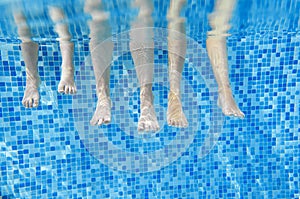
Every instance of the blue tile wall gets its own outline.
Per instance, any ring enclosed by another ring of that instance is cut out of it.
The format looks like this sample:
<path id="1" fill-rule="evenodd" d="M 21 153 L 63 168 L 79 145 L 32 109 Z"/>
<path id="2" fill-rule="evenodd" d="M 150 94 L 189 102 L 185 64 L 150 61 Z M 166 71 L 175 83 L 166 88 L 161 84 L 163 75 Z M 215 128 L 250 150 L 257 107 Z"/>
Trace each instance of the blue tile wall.
<path id="1" fill-rule="evenodd" d="M 78 17 L 77 23 L 70 23 L 70 30 L 75 44 L 74 63 L 76 68 L 75 77 L 78 93 L 73 96 L 58 94 L 57 87 L 59 82 L 61 58 L 59 47 L 53 27 L 41 24 L 50 23 L 47 14 L 43 15 L 39 22 L 33 20 L 34 38 L 40 44 L 38 64 L 42 82 L 40 88 L 41 100 L 38 108 L 28 109 L 24 108 L 21 103 L 25 87 L 25 66 L 15 28 L 8 10 L 4 12 L 12 26 L 8 26 L 1 18 L 0 48 L 0 199 L 23 198 L 54 198 L 113 198 L 161 199 L 236 198 L 299 198 L 300 150 L 299 134 L 300 130 L 299 106 L 300 102 L 300 39 L 298 22 L 299 14 L 292 15 L 300 6 L 294 1 L 283 0 L 281 4 L 268 5 L 259 1 L 240 1 L 233 17 L 232 36 L 227 38 L 231 85 L 236 101 L 246 116 L 243 120 L 223 116 L 217 105 L 217 90 L 216 85 L 205 48 L 205 34 L 209 27 L 204 17 L 213 9 L 213 1 L 200 1 L 201 8 L 193 1 L 189 1 L 185 13 L 187 17 L 187 36 L 188 45 L 182 84 L 182 94 L 183 106 L 189 122 L 188 129 L 169 128 L 166 122 L 167 93 L 169 89 L 167 67 L 166 19 L 162 15 L 167 11 L 168 1 L 155 1 L 154 4 L 158 11 L 154 14 L 155 24 L 155 59 L 153 91 L 155 95 L 155 108 L 161 129 L 155 134 L 138 134 L 136 130 L 139 113 L 139 87 L 127 41 L 130 21 L 133 17 L 125 9 L 129 2 L 116 0 L 107 2 L 107 7 L 117 14 L 112 17 L 111 21 L 123 21 L 123 25 L 113 25 L 114 52 L 111 73 L 111 97 L 113 101 L 112 114 L 112 123 L 102 127 L 93 127 L 88 124 L 96 105 L 95 87 L 88 43 L 88 28 L 85 22 L 90 16 Z M 83 1 L 78 0 L 76 6 L 68 8 L 68 4 L 57 1 L 71 18 L 77 12 L 82 12 Z M 276 19 L 271 13 L 260 23 L 254 19 L 253 12 L 257 11 L 257 16 L 265 16 L 264 8 L 268 11 L 273 9 L 284 17 Z M 287 13 L 282 13 L 279 5 L 290 8 Z M 4 8 L 9 7 L 8 3 L 1 3 L 0 7 Z M 33 17 L 28 10 L 27 6 L 27 16 Z M 246 6 L 252 9 L 241 11 Z"/>

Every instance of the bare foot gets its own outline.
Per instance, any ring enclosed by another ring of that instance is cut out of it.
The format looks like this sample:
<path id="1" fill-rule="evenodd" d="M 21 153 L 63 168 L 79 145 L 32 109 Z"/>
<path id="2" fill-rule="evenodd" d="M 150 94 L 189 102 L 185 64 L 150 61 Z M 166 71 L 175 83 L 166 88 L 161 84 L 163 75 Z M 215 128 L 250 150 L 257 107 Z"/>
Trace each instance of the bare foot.
<path id="1" fill-rule="evenodd" d="M 74 49 L 74 45 L 72 42 L 68 41 L 62 41 L 60 42 L 60 46 L 62 57 L 62 66 L 61 64 L 62 71 L 61 76 L 61 80 L 58 86 L 58 92 L 66 94 L 75 94 L 77 90 L 76 89 L 75 83 L 74 80 L 74 68 L 73 59 Z"/>
<path id="2" fill-rule="evenodd" d="M 90 124 L 93 125 L 99 125 L 99 126 L 103 124 L 109 124 L 111 121 L 111 102 L 110 98 L 106 97 L 99 97 L 98 100 L 96 110 L 91 120 L 90 119 Z"/>
<path id="3" fill-rule="evenodd" d="M 159 130 L 159 126 L 155 112 L 153 104 L 153 95 L 151 90 L 146 91 L 146 89 L 143 91 L 142 89 L 140 97 L 141 101 L 141 113 L 138 124 L 138 131 L 155 131 Z"/>
<path id="4" fill-rule="evenodd" d="M 22 42 L 21 45 L 22 54 L 25 62 L 26 70 L 26 87 L 23 98 L 22 103 L 22 104 L 27 108 L 37 107 L 39 103 L 40 97 L 39 93 L 38 88 L 40 84 L 40 78 L 38 72 L 38 48 L 39 48 L 38 44 L 32 41 L 28 41 L 30 42 Z"/>
<path id="5" fill-rule="evenodd" d="M 167 119 L 168 125 L 182 128 L 186 128 L 188 125 L 188 123 L 184 113 L 183 113 L 181 101 L 179 96 L 174 93 L 175 92 L 170 91 L 168 98 L 168 102 Z"/>
<path id="6" fill-rule="evenodd" d="M 22 103 L 24 106 L 24 107 L 28 108 L 37 107 L 39 103 L 40 97 L 38 90 L 36 87 L 26 87 L 26 88 L 23 98 Z"/>
<path id="7" fill-rule="evenodd" d="M 219 91 L 218 102 L 218 106 L 221 107 L 223 113 L 227 116 L 233 116 L 241 118 L 243 118 L 245 117 L 244 113 L 240 110 L 235 101 L 232 95 L 232 93 L 230 89 L 229 88 L 227 89 L 223 89 Z"/>
<path id="8" fill-rule="evenodd" d="M 60 82 L 58 86 L 58 91 L 59 93 L 70 94 L 75 94 L 77 91 L 76 86 L 74 80 L 74 74 L 71 72 L 62 72 L 61 78 Z"/>
<path id="9" fill-rule="evenodd" d="M 145 106 L 141 108 L 141 115 L 139 119 L 138 126 L 138 131 L 155 131 L 159 130 L 159 126 L 156 115 L 154 109 L 153 105 L 149 105 L 151 106 Z"/>

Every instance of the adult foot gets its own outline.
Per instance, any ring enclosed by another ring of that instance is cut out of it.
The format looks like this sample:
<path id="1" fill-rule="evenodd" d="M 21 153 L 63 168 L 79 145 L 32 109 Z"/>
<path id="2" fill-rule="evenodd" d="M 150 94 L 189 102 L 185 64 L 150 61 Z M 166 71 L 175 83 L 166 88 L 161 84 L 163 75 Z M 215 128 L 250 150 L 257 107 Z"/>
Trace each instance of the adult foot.
<path id="1" fill-rule="evenodd" d="M 74 76 L 73 72 L 62 72 L 61 78 L 60 82 L 58 86 L 58 91 L 59 93 L 68 94 L 75 94 L 77 91 L 76 86 L 74 80 Z"/>
<path id="2" fill-rule="evenodd" d="M 218 105 L 222 110 L 223 113 L 227 116 L 233 116 L 241 118 L 243 118 L 245 117 L 244 113 L 240 110 L 235 101 L 232 94 L 231 90 L 228 87 L 227 89 L 223 89 L 219 91 L 218 101 Z"/>
<path id="3" fill-rule="evenodd" d="M 90 121 L 90 124 L 93 125 L 99 125 L 99 126 L 103 124 L 109 124 L 111 121 L 111 101 L 109 97 L 99 97 L 98 100 L 96 109 L 92 118 Z"/>
<path id="4" fill-rule="evenodd" d="M 182 106 L 181 101 L 179 95 L 176 94 L 170 90 L 168 98 L 168 102 L 167 119 L 168 125 L 176 127 L 185 128 L 188 126 L 188 123 L 185 115 L 182 109 Z"/>
<path id="5" fill-rule="evenodd" d="M 31 87 L 27 86 L 25 91 L 24 94 L 23 98 L 22 103 L 24 106 L 24 107 L 28 108 L 37 107 L 39 103 L 40 97 L 38 90 L 36 87 Z"/>
<path id="6" fill-rule="evenodd" d="M 138 124 L 138 131 L 155 131 L 159 130 L 159 126 L 155 112 L 153 104 L 153 96 L 152 91 L 146 88 L 144 90 L 142 87 L 140 97 L 141 102 L 141 106 L 140 107 L 141 113 Z"/>

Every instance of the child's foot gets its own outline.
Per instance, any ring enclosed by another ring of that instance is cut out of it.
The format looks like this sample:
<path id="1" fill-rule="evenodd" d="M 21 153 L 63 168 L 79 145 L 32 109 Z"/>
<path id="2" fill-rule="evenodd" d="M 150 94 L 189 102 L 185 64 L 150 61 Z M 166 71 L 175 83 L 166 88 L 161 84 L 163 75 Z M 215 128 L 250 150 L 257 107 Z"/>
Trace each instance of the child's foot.
<path id="1" fill-rule="evenodd" d="M 23 98 L 22 103 L 26 108 L 28 108 L 37 107 L 39 103 L 40 97 L 38 89 L 40 82 L 40 78 L 38 72 L 38 64 L 37 66 L 38 60 L 38 48 L 39 48 L 38 44 L 32 41 L 28 42 L 25 42 L 21 43 L 21 48 L 26 68 L 26 87 Z"/>
<path id="2" fill-rule="evenodd" d="M 159 130 L 159 126 L 155 112 L 153 104 L 153 95 L 151 90 L 143 89 L 142 87 L 140 97 L 141 102 L 141 106 L 140 107 L 141 113 L 138 124 L 138 131 L 155 131 Z"/>
<path id="3" fill-rule="evenodd" d="M 23 98 L 22 103 L 24 106 L 24 107 L 28 108 L 37 107 L 39 103 L 40 97 L 38 90 L 36 87 L 26 87 L 26 90 L 25 90 Z"/>
<path id="4" fill-rule="evenodd" d="M 58 86 L 58 91 L 59 93 L 70 94 L 75 94 L 77 91 L 76 86 L 74 80 L 74 76 L 73 72 L 62 72 L 61 78 L 60 82 Z"/>
<path id="5" fill-rule="evenodd" d="M 99 125 L 99 126 L 103 124 L 109 124 L 111 121 L 111 101 L 109 97 L 99 97 L 98 100 L 96 110 L 91 120 L 90 119 L 90 124 L 93 125 Z"/>
<path id="6" fill-rule="evenodd" d="M 185 128 L 188 126 L 188 123 L 184 113 L 183 113 L 181 101 L 179 96 L 174 93 L 175 92 L 170 91 L 168 98 L 168 102 L 167 119 L 168 125 L 176 127 Z"/>
<path id="7" fill-rule="evenodd" d="M 61 80 L 58 86 L 58 92 L 66 94 L 75 94 L 77 90 L 76 89 L 75 83 L 74 80 L 74 68 L 73 59 L 74 49 L 74 45 L 72 42 L 66 41 L 62 41 L 60 42 L 60 46 L 62 57 L 62 69 Z"/>
<path id="8" fill-rule="evenodd" d="M 244 113 L 240 110 L 235 101 L 232 95 L 232 93 L 230 89 L 228 87 L 227 89 L 223 89 L 219 91 L 218 104 L 219 107 L 221 107 L 223 113 L 227 116 L 233 116 L 241 118 L 243 118 L 245 117 Z"/>

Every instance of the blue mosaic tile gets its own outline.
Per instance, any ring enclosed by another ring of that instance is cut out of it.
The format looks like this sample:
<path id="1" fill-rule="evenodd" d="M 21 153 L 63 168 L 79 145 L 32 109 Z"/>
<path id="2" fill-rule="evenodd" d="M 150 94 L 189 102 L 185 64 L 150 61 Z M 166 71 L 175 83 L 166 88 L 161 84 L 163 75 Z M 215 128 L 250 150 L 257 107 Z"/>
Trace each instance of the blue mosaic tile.
<path id="1" fill-rule="evenodd" d="M 215 5 L 213 0 L 189 1 L 181 15 L 186 17 L 187 49 L 183 74 L 182 89 L 183 110 L 186 114 L 190 124 L 187 129 L 170 128 L 166 122 L 167 97 L 169 89 L 168 81 L 167 20 L 168 1 L 154 0 L 154 36 L 155 45 L 153 90 L 155 97 L 154 104 L 161 129 L 155 134 L 138 134 L 136 129 L 140 113 L 139 86 L 129 47 L 128 33 L 131 21 L 138 15 L 138 9 L 132 8 L 130 2 L 125 0 L 104 1 L 104 8 L 110 12 L 114 47 L 110 84 L 113 103 L 112 111 L 113 115 L 111 124 L 100 127 L 93 127 L 88 124 L 96 105 L 95 81 L 91 63 L 89 48 L 89 30 L 87 22 L 91 17 L 84 10 L 84 0 L 75 0 L 72 4 L 59 0 L 49 2 L 45 0 L 39 2 L 18 0 L 18 9 L 22 10 L 27 18 L 33 35 L 33 40 L 39 43 L 39 56 L 38 63 L 41 80 L 40 92 L 41 98 L 39 108 L 25 109 L 21 103 L 25 87 L 25 64 L 20 50 L 20 43 L 12 13 L 15 3 L 5 1 L 0 4 L 0 8 L 3 13 L 0 17 L 0 176 L 0 199 L 27 198 L 116 198 L 183 199 L 209 198 L 299 198 L 300 148 L 299 140 L 300 124 L 299 112 L 300 92 L 300 81 L 299 62 L 300 58 L 299 13 L 300 5 L 297 1 L 285 0 L 272 3 L 265 1 L 238 1 L 231 22 L 230 35 L 227 39 L 229 69 L 229 75 L 235 99 L 246 116 L 243 120 L 223 116 L 217 105 L 217 87 L 205 48 L 206 32 L 210 29 L 207 17 Z M 61 71 L 61 58 L 57 36 L 47 10 L 50 5 L 60 6 L 68 18 L 68 24 L 75 46 L 74 58 L 75 70 L 75 81 L 79 92 L 73 96 L 59 94 L 57 90 Z"/>

